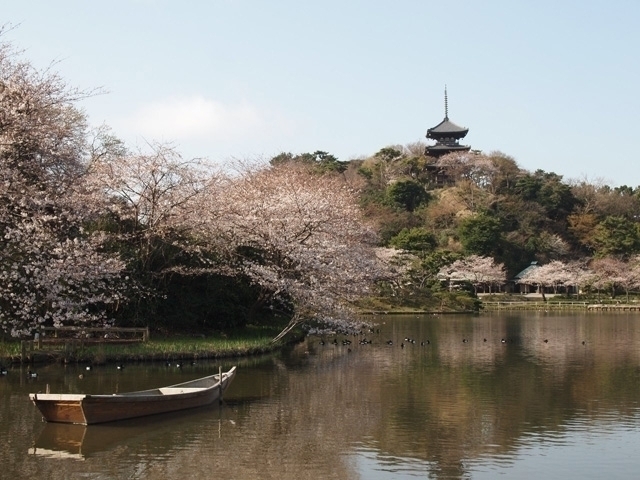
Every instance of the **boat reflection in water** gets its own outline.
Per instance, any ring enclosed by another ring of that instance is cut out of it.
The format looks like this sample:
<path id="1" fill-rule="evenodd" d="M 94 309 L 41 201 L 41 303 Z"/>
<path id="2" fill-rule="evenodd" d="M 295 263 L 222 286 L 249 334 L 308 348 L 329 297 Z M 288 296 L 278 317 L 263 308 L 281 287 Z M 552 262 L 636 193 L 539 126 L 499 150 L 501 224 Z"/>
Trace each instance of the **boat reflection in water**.
<path id="1" fill-rule="evenodd" d="M 215 425 L 217 416 L 218 436 L 224 422 L 235 422 L 225 417 L 229 410 L 225 403 L 218 405 L 211 405 L 196 409 L 168 413 L 160 416 L 144 417 L 97 425 L 88 425 L 47 422 L 29 450 L 28 454 L 49 458 L 85 460 L 90 457 L 116 449 L 150 449 L 158 457 L 167 456 L 174 450 L 182 446 L 180 438 L 202 431 L 203 425 L 207 425 L 211 435 L 211 427 Z"/>
<path id="2" fill-rule="evenodd" d="M 31 449 L 29 449 L 29 453 L 35 455 L 52 458 L 84 460 L 86 452 L 106 449 L 108 447 L 107 438 L 102 435 L 102 431 L 98 433 L 96 431 L 97 426 L 91 429 L 98 434 L 86 435 L 90 428 L 84 425 L 68 424 L 59 424 L 47 423 Z"/>

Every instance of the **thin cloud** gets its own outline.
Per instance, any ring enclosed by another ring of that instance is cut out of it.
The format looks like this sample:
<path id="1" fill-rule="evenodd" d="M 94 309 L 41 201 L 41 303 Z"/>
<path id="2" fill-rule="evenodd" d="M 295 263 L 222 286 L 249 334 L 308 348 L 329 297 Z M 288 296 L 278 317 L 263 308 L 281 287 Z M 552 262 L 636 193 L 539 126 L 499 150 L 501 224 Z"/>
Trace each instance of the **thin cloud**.
<path id="1" fill-rule="evenodd" d="M 177 140 L 189 140 L 237 137 L 245 136 L 257 130 L 263 130 L 269 122 L 267 120 L 268 114 L 245 102 L 235 105 L 226 104 L 200 96 L 176 97 L 157 101 L 141 107 L 121 122 L 123 127 L 130 132 L 148 138 L 161 138 Z"/>

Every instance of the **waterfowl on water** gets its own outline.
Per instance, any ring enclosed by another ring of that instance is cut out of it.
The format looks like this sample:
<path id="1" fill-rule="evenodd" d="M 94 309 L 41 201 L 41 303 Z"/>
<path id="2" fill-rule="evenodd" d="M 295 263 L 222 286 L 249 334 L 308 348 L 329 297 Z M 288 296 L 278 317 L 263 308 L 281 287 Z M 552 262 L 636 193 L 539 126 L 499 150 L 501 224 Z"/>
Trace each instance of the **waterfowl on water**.
<path id="1" fill-rule="evenodd" d="M 116 368 L 119 370 L 123 370 L 124 369 L 124 365 L 121 363 L 119 364 L 118 364 Z"/>
<path id="2" fill-rule="evenodd" d="M 5 376 L 8 374 L 8 370 L 4 366 L 0 366 L 0 375 Z"/>
<path id="3" fill-rule="evenodd" d="M 37 378 L 38 376 L 38 374 L 37 373 L 30 370 L 28 370 L 27 375 L 28 378 Z"/>
<path id="4" fill-rule="evenodd" d="M 502 338 L 501 341 L 502 344 L 507 343 L 506 339 Z"/>
<path id="5" fill-rule="evenodd" d="M 465 338 L 461 341 L 464 343 L 468 343 L 468 339 Z"/>
<path id="6" fill-rule="evenodd" d="M 86 366 L 86 370 L 89 371 L 93 370 L 92 369 L 92 367 L 93 366 L 90 365 Z"/>

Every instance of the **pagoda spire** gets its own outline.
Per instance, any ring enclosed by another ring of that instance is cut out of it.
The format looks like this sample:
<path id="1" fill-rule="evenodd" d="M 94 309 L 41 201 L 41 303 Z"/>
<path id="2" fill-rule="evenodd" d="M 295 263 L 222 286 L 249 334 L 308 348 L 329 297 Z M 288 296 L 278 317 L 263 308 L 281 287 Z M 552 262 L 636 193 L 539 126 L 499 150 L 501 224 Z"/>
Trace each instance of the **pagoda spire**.
<path id="1" fill-rule="evenodd" d="M 444 97 L 445 115 L 445 120 L 448 120 L 448 104 L 447 87 L 445 83 Z"/>

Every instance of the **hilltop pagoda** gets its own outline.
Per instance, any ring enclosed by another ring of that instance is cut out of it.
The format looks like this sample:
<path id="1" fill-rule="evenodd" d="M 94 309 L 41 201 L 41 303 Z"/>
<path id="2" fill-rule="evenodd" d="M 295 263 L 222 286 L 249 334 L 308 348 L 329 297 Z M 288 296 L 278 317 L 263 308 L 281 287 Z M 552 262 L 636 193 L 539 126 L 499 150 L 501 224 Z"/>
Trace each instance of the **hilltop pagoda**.
<path id="1" fill-rule="evenodd" d="M 435 145 L 427 146 L 425 154 L 432 157 L 439 157 L 452 152 L 461 151 L 469 151 L 471 146 L 460 145 L 459 141 L 466 136 L 468 132 L 468 128 L 461 127 L 450 121 L 448 117 L 448 105 L 447 90 L 445 85 L 445 115 L 444 120 L 434 127 L 427 130 L 426 138 L 437 141 Z"/>

